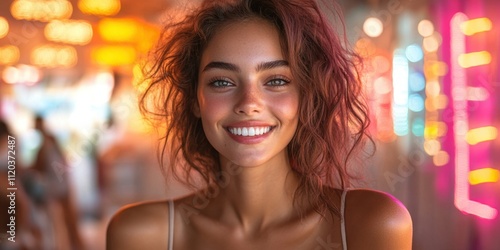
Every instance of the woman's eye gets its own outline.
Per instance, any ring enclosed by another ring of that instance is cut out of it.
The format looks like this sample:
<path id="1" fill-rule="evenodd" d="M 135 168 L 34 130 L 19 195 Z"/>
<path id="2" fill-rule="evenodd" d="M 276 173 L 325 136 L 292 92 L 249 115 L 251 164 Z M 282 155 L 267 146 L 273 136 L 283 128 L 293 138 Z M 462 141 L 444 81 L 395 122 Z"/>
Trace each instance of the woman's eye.
<path id="1" fill-rule="evenodd" d="M 216 81 L 212 81 L 211 84 L 213 87 L 220 88 L 232 86 L 233 84 L 228 81 L 224 80 L 214 80 Z"/>
<path id="2" fill-rule="evenodd" d="M 270 81 L 267 84 L 267 85 L 272 86 L 283 86 L 289 83 L 290 81 L 282 79 L 274 79 Z"/>

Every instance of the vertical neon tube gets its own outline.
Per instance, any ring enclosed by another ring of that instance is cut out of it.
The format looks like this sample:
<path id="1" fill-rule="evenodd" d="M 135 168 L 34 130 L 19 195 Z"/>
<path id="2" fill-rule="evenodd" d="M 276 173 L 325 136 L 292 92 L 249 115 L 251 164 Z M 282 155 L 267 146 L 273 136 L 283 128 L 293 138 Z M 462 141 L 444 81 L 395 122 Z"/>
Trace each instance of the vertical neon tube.
<path id="1" fill-rule="evenodd" d="M 468 20 L 467 16 L 463 13 L 456 13 L 451 20 L 451 72 L 452 88 L 453 110 L 454 111 L 453 122 L 455 150 L 455 183 L 454 202 L 456 207 L 461 211 L 466 213 L 473 214 L 479 217 L 487 219 L 494 219 L 497 215 L 497 210 L 485 204 L 470 200 L 470 189 L 468 177 L 470 172 L 469 145 L 466 140 L 466 136 L 469 129 L 468 123 L 469 123 L 467 104 L 467 77 L 466 70 L 459 65 L 458 57 L 466 53 L 465 36 L 459 26 L 464 22 Z"/>

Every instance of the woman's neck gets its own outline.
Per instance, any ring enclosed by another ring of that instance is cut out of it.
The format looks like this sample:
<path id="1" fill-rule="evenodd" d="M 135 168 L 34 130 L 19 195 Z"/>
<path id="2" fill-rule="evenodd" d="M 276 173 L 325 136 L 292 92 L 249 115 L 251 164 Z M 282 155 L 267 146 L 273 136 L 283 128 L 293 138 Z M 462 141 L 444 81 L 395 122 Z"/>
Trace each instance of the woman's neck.
<path id="1" fill-rule="evenodd" d="M 234 166 L 230 161 L 221 160 L 223 175 L 223 179 L 221 183 L 221 217 L 238 226 L 243 230 L 249 232 L 258 231 L 271 225 L 287 219 L 295 215 L 296 213 L 293 208 L 293 196 L 298 184 L 298 179 L 292 170 L 286 152 L 282 152 L 264 165 L 249 167 Z"/>

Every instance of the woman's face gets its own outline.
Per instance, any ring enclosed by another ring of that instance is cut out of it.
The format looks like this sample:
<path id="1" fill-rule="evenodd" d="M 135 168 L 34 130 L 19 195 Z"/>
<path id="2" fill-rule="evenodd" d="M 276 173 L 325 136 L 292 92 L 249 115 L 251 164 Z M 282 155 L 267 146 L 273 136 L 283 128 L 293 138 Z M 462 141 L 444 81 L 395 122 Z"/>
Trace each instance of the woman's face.
<path id="1" fill-rule="evenodd" d="M 230 24 L 220 29 L 213 37 L 203 52 L 200 64 L 197 95 L 198 105 L 195 109 L 195 114 L 201 118 L 204 131 L 210 143 L 219 153 L 222 160 L 226 160 L 241 166 L 256 166 L 264 164 L 276 159 L 286 159 L 286 148 L 296 131 L 298 120 L 299 93 L 297 85 L 294 81 L 290 68 L 282 53 L 278 31 L 275 27 L 263 20 L 253 19 Z"/>

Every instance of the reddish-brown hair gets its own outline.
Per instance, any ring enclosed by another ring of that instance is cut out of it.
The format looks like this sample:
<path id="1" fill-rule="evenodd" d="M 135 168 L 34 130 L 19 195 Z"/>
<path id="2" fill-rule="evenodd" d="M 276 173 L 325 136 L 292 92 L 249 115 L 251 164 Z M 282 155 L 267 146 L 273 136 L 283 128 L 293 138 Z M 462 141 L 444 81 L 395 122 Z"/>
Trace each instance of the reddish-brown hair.
<path id="1" fill-rule="evenodd" d="M 141 108 L 143 112 L 161 117 L 166 125 L 165 143 L 162 149 L 161 160 L 167 152 L 172 164 L 181 164 L 188 175 L 193 170 L 199 173 L 208 184 L 214 182 L 220 172 L 218 153 L 209 143 L 202 129 L 201 120 L 194 115 L 192 109 L 197 102 L 196 98 L 199 63 L 204 48 L 213 35 L 225 24 L 255 18 L 263 19 L 274 25 L 280 33 L 283 53 L 288 61 L 295 81 L 298 85 L 300 91 L 298 128 L 288 147 L 288 152 L 292 167 L 301 180 L 294 197 L 307 197 L 319 212 L 329 211 L 339 213 L 329 187 L 345 188 L 349 186 L 350 175 L 347 170 L 348 162 L 361 147 L 365 141 L 368 122 L 366 107 L 361 99 L 361 88 L 356 65 L 357 57 L 346 48 L 345 42 L 335 31 L 314 0 L 237 0 L 235 1 L 207 1 L 181 21 L 169 24 L 164 31 L 154 55 L 153 64 L 146 73 L 149 84 L 141 99 Z M 179 178 L 188 183 L 189 179 Z M 340 12 L 332 11 L 335 15 Z"/>

